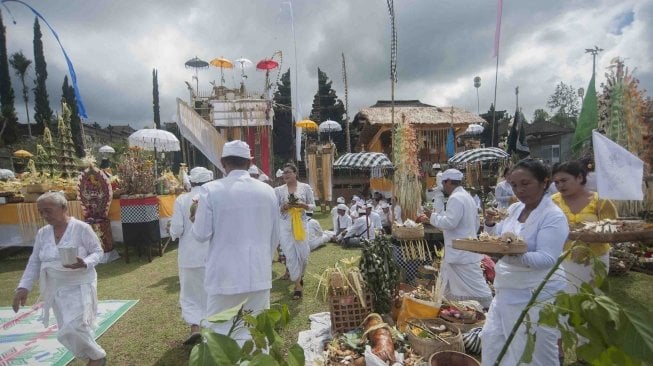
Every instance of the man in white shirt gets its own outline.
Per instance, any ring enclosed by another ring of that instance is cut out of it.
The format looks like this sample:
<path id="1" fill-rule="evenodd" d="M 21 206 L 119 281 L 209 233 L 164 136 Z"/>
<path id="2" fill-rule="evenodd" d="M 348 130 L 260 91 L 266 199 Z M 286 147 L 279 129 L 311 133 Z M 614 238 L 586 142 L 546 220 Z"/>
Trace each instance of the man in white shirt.
<path id="1" fill-rule="evenodd" d="M 441 195 L 441 177 L 442 175 L 441 166 L 439 163 L 435 163 L 431 166 L 434 171 L 436 179 L 435 184 L 433 187 L 427 189 L 426 194 L 426 201 L 429 202 L 433 202 L 434 198 L 438 191 L 439 191 Z"/>
<path id="2" fill-rule="evenodd" d="M 333 237 L 330 239 L 334 242 L 340 242 L 346 233 L 348 229 L 352 224 L 352 219 L 347 213 L 349 210 L 347 206 L 343 203 L 336 206 L 337 212 L 337 216 L 334 224 L 334 228 Z"/>
<path id="3" fill-rule="evenodd" d="M 180 304 L 183 318 L 191 329 L 191 336 L 183 343 L 192 344 L 197 342 L 201 337 L 199 324 L 205 316 L 206 300 L 206 293 L 204 289 L 205 267 L 205 262 L 208 251 L 208 241 L 198 242 L 191 233 L 192 226 L 190 209 L 193 199 L 198 196 L 202 185 L 213 180 L 213 172 L 203 167 L 195 167 L 190 172 L 189 179 L 192 188 L 190 192 L 182 194 L 175 200 L 173 213 L 170 223 L 170 236 L 172 240 L 179 239 L 178 254 L 179 279 L 180 283 Z"/>
<path id="4" fill-rule="evenodd" d="M 270 291 L 272 283 L 272 264 L 273 254 L 279 242 L 280 216 L 276 195 L 272 187 L 251 177 L 247 170 L 250 164 L 250 148 L 244 141 L 236 140 L 224 144 L 221 160 L 227 174 L 224 178 L 207 183 L 201 189 L 192 233 L 198 241 L 210 240 L 206 264 L 206 270 L 204 286 L 207 293 L 207 316 L 211 316 L 244 302 L 244 309 L 252 311 L 254 315 L 270 307 Z M 251 337 L 246 328 L 240 328 L 230 335 L 241 345 Z M 231 320 L 220 324 L 211 323 L 210 326 L 216 333 L 227 334 L 232 324 Z"/>
<path id="5" fill-rule="evenodd" d="M 311 251 L 312 251 L 329 241 L 332 236 L 333 232 L 323 231 L 320 224 L 317 220 L 312 217 L 314 213 L 308 212 L 305 214 L 309 217 L 308 222 L 308 244 Z"/>
<path id="6" fill-rule="evenodd" d="M 360 246 L 360 240 L 364 239 L 367 240 L 373 240 L 375 237 L 374 229 L 367 214 L 366 208 L 362 207 L 358 209 L 359 218 L 355 219 L 351 227 L 347 231 L 343 239 L 343 246 L 346 247 Z"/>
<path id="7" fill-rule="evenodd" d="M 476 204 L 470 194 L 462 187 L 463 173 L 455 169 L 449 169 L 442 173 L 442 181 L 443 191 L 449 195 L 445 211 L 437 213 L 424 212 L 432 225 L 442 230 L 445 244 L 445 252 L 441 266 L 442 284 L 445 297 L 452 300 L 477 300 L 484 308 L 488 308 L 492 300 L 492 293 L 486 282 L 480 264 L 484 255 L 452 248 L 452 240 L 464 238 L 475 237 L 479 226 L 479 222 Z"/>
<path id="8" fill-rule="evenodd" d="M 381 222 L 381 217 L 378 212 L 374 209 L 373 204 L 370 203 L 365 205 L 367 217 L 368 216 L 372 226 L 372 230 L 376 231 L 374 232 L 379 232 L 383 231 L 382 220 Z"/>
<path id="9" fill-rule="evenodd" d="M 248 168 L 248 172 L 252 178 L 257 179 L 265 183 L 270 183 L 270 178 L 257 167 L 257 166 L 253 164 Z"/>
<path id="10" fill-rule="evenodd" d="M 338 197 L 336 201 L 336 206 L 333 207 L 330 212 L 332 220 L 333 226 L 333 231 L 337 231 L 336 220 L 337 220 L 338 212 L 338 206 L 341 204 L 345 204 L 345 198 L 343 197 Z"/>
<path id="11" fill-rule="evenodd" d="M 391 234 L 391 230 L 393 221 L 393 215 L 390 211 L 390 205 L 386 202 L 382 202 L 380 206 L 381 206 L 381 214 L 380 212 L 381 223 L 383 230 L 385 234 Z"/>

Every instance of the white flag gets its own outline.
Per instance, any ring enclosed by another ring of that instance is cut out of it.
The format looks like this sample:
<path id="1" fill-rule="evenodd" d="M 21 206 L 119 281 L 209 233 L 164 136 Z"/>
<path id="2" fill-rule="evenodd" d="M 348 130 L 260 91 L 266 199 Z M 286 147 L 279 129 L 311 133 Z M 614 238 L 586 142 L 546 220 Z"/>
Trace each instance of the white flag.
<path id="1" fill-rule="evenodd" d="M 623 147 L 597 132 L 593 130 L 592 135 L 598 196 L 604 199 L 627 200 L 643 200 L 643 191 L 642 187 L 643 177 L 643 161 Z"/>

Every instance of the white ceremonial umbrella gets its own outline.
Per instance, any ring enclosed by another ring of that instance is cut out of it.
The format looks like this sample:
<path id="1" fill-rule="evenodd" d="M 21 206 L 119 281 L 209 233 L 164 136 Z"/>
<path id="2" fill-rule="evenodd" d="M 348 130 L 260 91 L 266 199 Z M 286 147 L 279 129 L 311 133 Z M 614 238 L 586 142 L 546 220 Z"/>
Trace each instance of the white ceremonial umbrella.
<path id="1" fill-rule="evenodd" d="M 328 133 L 329 137 L 329 140 L 331 140 L 330 136 L 331 132 L 337 132 L 342 131 L 342 126 L 336 121 L 331 120 L 327 120 L 321 123 L 320 123 L 318 128 L 319 132 L 324 132 Z"/>
<path id="2" fill-rule="evenodd" d="M 105 146 L 100 147 L 98 151 L 105 154 L 115 153 L 115 149 L 108 145 L 103 145 Z"/>
<path id="3" fill-rule="evenodd" d="M 129 146 L 132 147 L 134 146 L 139 147 L 145 150 L 153 150 L 155 157 L 155 177 L 158 177 L 157 161 L 156 156 L 157 151 L 161 151 L 165 152 L 172 151 L 180 151 L 180 143 L 176 136 L 170 132 L 158 129 L 142 129 L 135 132 L 128 137 Z"/>

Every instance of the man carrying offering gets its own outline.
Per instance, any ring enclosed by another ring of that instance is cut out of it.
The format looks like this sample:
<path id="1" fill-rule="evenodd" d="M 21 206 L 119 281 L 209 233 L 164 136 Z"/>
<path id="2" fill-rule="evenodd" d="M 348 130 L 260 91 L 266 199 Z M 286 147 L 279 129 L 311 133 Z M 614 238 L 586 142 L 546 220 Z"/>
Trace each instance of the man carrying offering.
<path id="1" fill-rule="evenodd" d="M 479 222 L 476 203 L 469 193 L 462 187 L 463 173 L 455 169 L 449 169 L 442 173 L 442 190 L 449 196 L 445 210 L 432 213 L 426 210 L 425 214 L 432 225 L 442 230 L 445 244 L 445 251 L 443 260 L 441 265 L 442 283 L 445 297 L 452 300 L 477 300 L 484 308 L 488 308 L 492 300 L 492 293 L 486 282 L 480 264 L 484 255 L 452 248 L 452 239 L 464 239 L 475 236 L 479 227 Z"/>

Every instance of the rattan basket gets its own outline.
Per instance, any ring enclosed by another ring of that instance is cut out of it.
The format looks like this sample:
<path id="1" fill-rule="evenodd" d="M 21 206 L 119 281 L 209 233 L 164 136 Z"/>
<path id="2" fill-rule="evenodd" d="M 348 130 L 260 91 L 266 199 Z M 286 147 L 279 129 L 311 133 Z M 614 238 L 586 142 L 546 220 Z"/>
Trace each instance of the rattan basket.
<path id="1" fill-rule="evenodd" d="M 423 320 L 413 319 L 409 320 L 409 322 L 420 326 L 424 325 L 429 326 L 436 326 L 443 325 L 447 327 L 447 330 L 453 333 L 453 335 L 447 337 L 443 337 L 443 341 L 436 338 L 422 338 L 416 335 L 409 329 L 407 332 L 407 339 L 413 350 L 425 359 L 427 359 L 433 354 L 437 352 L 449 350 L 453 351 L 464 352 L 464 344 L 462 334 L 459 328 L 439 318 L 437 319 L 421 319 Z"/>
<path id="2" fill-rule="evenodd" d="M 331 328 L 333 333 L 344 333 L 360 326 L 366 316 L 373 312 L 373 295 L 369 292 L 365 292 L 365 306 L 362 305 L 359 298 L 355 294 L 343 295 L 329 295 L 329 306 L 331 322 Z"/>
<path id="3" fill-rule="evenodd" d="M 397 239 L 402 240 L 416 240 L 424 238 L 424 227 L 420 224 L 415 227 L 409 227 L 401 226 L 393 223 L 392 230 L 392 236 Z"/>

